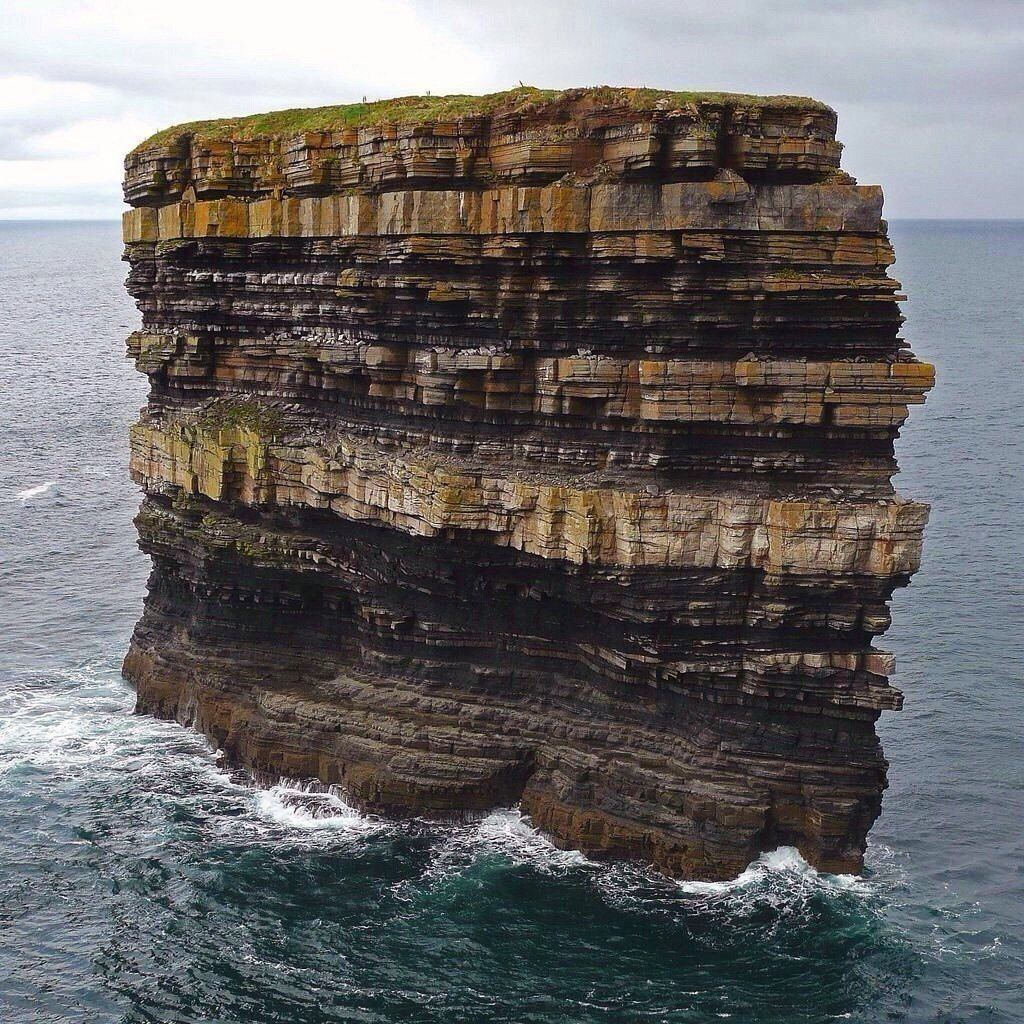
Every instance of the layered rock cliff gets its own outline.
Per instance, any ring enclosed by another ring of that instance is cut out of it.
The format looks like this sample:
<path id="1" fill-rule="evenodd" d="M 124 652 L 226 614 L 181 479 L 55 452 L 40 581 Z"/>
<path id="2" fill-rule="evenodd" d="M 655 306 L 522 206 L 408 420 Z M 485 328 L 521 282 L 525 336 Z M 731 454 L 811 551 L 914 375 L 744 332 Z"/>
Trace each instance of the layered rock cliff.
<path id="1" fill-rule="evenodd" d="M 492 97 L 423 98 L 201 123 L 165 131 L 126 158 L 125 252 L 144 325 L 127 343 L 152 392 L 131 437 L 131 472 L 146 494 L 136 524 L 153 568 L 146 605 L 124 666 L 141 710 L 191 723 L 255 773 L 321 779 L 376 812 L 449 816 L 515 803 L 558 842 L 598 855 L 646 860 L 675 875 L 730 878 L 761 851 L 790 843 L 824 870 L 857 871 L 885 783 L 886 764 L 873 726 L 881 711 L 900 707 L 889 656 L 872 645 L 889 624 L 888 598 L 917 569 L 927 508 L 893 493 L 893 438 L 933 380 L 902 340 L 879 188 L 859 185 L 840 170 L 834 111 L 810 99 L 599 89 L 552 93 L 523 89 Z"/>

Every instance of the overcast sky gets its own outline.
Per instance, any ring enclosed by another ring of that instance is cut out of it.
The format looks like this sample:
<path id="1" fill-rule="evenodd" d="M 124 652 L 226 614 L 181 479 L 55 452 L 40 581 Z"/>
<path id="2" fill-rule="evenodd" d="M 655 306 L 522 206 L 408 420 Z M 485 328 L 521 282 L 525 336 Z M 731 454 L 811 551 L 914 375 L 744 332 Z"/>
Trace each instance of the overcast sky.
<path id="1" fill-rule="evenodd" d="M 814 95 L 838 109 L 845 168 L 863 182 L 884 185 L 888 217 L 1024 217 L 1024 125 L 1024 0 L 432 0 L 244 0 L 106 0 L 100 4 L 66 0 L 0 0 L 0 218 L 116 217 L 121 209 L 119 184 L 124 152 L 156 129 L 185 120 L 426 92 L 487 92 L 525 84 L 556 88 L 601 84 Z"/>

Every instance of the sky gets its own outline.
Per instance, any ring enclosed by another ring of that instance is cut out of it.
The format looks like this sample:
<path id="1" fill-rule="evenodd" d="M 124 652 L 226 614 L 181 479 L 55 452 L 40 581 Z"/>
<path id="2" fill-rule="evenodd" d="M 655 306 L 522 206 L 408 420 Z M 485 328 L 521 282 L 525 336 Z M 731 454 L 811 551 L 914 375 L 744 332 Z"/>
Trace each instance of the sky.
<path id="1" fill-rule="evenodd" d="M 513 0 L 244 0 L 105 0 L 101 4 L 68 0 L 0 0 L 0 219 L 118 217 L 123 155 L 140 140 L 168 124 L 197 119 L 421 93 L 489 92 L 524 84 L 552 88 L 605 84 L 815 96 L 837 109 L 844 168 L 864 183 L 883 184 L 888 218 L 1023 218 L 1024 0 Z"/>

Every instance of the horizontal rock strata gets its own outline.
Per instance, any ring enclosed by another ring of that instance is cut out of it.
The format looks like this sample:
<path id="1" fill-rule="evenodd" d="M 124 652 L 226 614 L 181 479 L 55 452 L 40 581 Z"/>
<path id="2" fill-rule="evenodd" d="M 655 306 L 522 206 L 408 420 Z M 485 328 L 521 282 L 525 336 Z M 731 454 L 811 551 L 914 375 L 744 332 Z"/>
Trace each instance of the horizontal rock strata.
<path id="1" fill-rule="evenodd" d="M 923 401 L 934 374 L 905 348 L 878 187 L 858 185 L 840 170 L 833 111 L 811 100 L 598 89 L 400 101 L 209 122 L 161 132 L 126 159 L 125 252 L 144 327 L 128 339 L 129 354 L 151 381 L 150 399 L 131 435 L 131 472 L 146 493 L 136 525 L 154 566 L 146 606 L 124 665 L 143 710 L 197 725 L 237 762 L 267 776 L 301 776 L 340 786 L 360 806 L 385 813 L 453 816 L 515 803 L 558 842 L 600 856 L 645 860 L 676 876 L 731 878 L 761 851 L 789 843 L 824 870 L 860 870 L 867 832 L 880 810 L 886 765 L 873 727 L 881 711 L 900 707 L 889 656 L 872 645 L 889 624 L 887 601 L 918 567 L 927 508 L 893 493 L 893 442 L 910 406 Z"/>

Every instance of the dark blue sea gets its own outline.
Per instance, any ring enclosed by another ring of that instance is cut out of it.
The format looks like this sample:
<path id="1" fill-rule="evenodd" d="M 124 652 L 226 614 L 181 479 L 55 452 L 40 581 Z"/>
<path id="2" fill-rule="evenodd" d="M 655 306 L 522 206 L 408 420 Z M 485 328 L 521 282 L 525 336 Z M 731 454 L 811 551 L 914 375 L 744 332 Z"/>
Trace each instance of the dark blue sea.
<path id="1" fill-rule="evenodd" d="M 144 381 L 122 358 L 124 337 L 138 322 L 124 284 L 116 224 L 0 224 L 0 1022 L 365 1022 L 556 1024 L 656 1022 L 1015 1022 L 1024 1020 L 1024 467 L 1024 223 L 898 222 L 891 226 L 908 295 L 906 335 L 919 355 L 938 364 L 939 383 L 898 442 L 902 491 L 933 504 L 922 571 L 895 602 L 893 629 L 881 644 L 897 653 L 907 708 L 880 723 L 892 776 L 862 878 L 819 875 L 787 849 L 770 854 L 727 884 L 677 884 L 635 868 L 595 865 L 576 854 L 557 851 L 510 810 L 459 827 L 394 823 L 360 816 L 335 797 L 284 785 L 262 791 L 222 769 L 203 739 L 175 725 L 132 715 L 133 695 L 119 677 L 119 663 L 141 606 L 148 566 L 136 549 L 131 520 L 140 498 L 126 473 L 126 429 L 144 400 Z"/>

